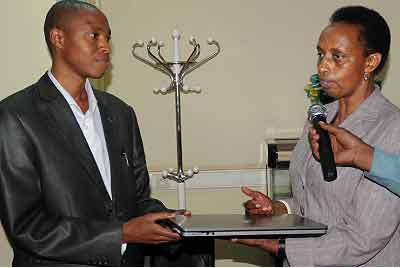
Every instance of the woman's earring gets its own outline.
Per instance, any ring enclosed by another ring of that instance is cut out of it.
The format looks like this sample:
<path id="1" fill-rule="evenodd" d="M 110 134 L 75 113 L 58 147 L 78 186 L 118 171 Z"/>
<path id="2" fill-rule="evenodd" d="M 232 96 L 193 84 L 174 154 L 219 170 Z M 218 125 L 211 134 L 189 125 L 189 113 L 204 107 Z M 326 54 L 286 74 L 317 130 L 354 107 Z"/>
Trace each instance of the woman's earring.
<path id="1" fill-rule="evenodd" d="M 364 80 L 367 81 L 369 80 L 369 74 L 366 72 L 364 72 L 363 77 Z"/>

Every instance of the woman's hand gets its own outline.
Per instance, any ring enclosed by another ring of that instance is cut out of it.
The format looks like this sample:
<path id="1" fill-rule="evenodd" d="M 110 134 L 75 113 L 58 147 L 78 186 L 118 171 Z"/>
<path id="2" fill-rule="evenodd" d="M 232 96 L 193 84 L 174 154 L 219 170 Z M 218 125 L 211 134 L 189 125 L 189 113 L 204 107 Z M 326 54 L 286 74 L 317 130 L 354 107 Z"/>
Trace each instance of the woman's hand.
<path id="1" fill-rule="evenodd" d="M 257 191 L 255 191 L 247 187 L 241 187 L 241 189 L 243 193 L 251 198 L 251 200 L 246 201 L 244 204 L 247 213 L 251 215 L 265 215 L 269 216 L 274 215 L 273 203 L 272 200 L 262 193 Z"/>
<path id="2" fill-rule="evenodd" d="M 277 254 L 278 249 L 278 245 L 279 243 L 277 239 L 242 239 L 234 238 L 230 240 L 232 241 L 230 242 L 242 244 L 255 247 L 258 247 L 275 255 Z"/>
<path id="3" fill-rule="evenodd" d="M 268 197 L 264 194 L 258 191 L 255 191 L 247 187 L 242 187 L 241 189 L 243 193 L 251 198 L 251 200 L 246 201 L 244 204 L 247 213 L 251 215 L 262 215 L 269 216 L 283 214 L 288 212 L 284 204 L 280 202 L 274 202 Z"/>

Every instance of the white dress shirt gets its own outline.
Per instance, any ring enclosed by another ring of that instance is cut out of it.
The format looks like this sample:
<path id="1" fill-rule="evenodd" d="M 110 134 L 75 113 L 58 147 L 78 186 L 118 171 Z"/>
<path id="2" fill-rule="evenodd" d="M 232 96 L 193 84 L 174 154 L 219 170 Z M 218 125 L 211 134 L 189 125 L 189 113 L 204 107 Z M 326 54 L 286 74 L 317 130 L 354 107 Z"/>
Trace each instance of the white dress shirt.
<path id="1" fill-rule="evenodd" d="M 112 200 L 110 164 L 109 157 L 101 118 L 96 99 L 93 92 L 91 85 L 88 79 L 86 80 L 85 87 L 88 96 L 89 108 L 84 114 L 79 106 L 69 93 L 64 88 L 52 74 L 49 69 L 48 76 L 68 103 L 82 131 L 91 151 L 101 175 L 105 186 L 110 197 Z"/>
<path id="2" fill-rule="evenodd" d="M 109 157 L 100 114 L 95 96 L 88 78 L 85 83 L 85 89 L 88 96 L 89 108 L 84 114 L 76 102 L 68 92 L 63 87 L 52 74 L 49 69 L 48 76 L 68 103 L 82 131 L 91 151 L 101 175 L 107 191 L 112 200 L 110 164 Z M 127 245 L 126 243 L 122 243 L 121 248 L 121 255 L 123 255 L 126 249 Z"/>

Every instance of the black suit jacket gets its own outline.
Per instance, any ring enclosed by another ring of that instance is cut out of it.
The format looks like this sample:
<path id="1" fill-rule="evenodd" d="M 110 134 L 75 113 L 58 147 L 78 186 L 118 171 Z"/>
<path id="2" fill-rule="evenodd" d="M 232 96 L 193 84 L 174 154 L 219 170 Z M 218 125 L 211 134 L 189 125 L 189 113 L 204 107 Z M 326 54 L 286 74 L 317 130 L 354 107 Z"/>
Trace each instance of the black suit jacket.
<path id="1" fill-rule="evenodd" d="M 129 219 L 149 212 L 166 210 L 160 201 L 150 198 L 149 179 L 142 142 L 136 117 L 132 108 L 117 98 L 107 93 L 95 90 L 101 117 L 110 160 L 112 183 L 112 201 L 109 197 L 94 159 L 78 124 L 68 104 L 50 80 L 46 73 L 33 85 L 7 98 L 0 103 L 0 201 L 1 220 L 14 252 L 13 265 L 31 266 L 40 265 L 50 266 L 67 265 L 108 265 L 113 266 L 126 265 L 137 266 L 143 264 L 143 259 L 138 246 L 129 244 L 125 254 L 121 257 L 122 224 Z"/>

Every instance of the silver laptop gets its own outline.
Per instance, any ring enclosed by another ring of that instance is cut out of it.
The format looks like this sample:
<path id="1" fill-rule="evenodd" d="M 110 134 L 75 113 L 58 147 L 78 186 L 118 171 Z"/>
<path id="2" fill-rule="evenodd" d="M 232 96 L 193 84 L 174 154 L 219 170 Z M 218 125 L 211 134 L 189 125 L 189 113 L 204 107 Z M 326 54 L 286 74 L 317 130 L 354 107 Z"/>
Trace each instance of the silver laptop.
<path id="1" fill-rule="evenodd" d="M 249 217 L 238 214 L 221 214 L 217 215 L 211 214 L 209 215 L 193 215 L 189 217 L 178 215 L 169 223 L 171 228 L 180 234 L 184 237 L 201 237 L 205 236 L 218 237 L 256 236 L 317 236 L 325 234 L 327 230 L 327 226 L 294 214 L 287 214 L 269 217 L 263 216 L 253 216 Z"/>

